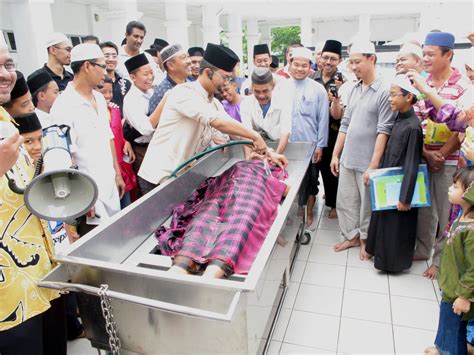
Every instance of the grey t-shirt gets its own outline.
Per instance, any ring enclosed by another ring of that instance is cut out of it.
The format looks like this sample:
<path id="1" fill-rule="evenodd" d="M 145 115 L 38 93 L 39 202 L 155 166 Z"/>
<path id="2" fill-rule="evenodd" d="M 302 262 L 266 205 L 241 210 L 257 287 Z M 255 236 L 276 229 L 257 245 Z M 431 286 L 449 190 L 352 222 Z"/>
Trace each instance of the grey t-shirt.
<path id="1" fill-rule="evenodd" d="M 367 170 L 373 155 L 376 139 L 378 134 L 383 134 L 390 135 L 391 130 L 395 119 L 395 113 L 391 111 L 389 101 L 389 85 L 380 77 L 378 77 L 370 86 L 363 88 L 362 81 L 355 85 L 350 94 L 347 107 L 344 113 L 339 131 L 347 134 L 346 137 L 344 147 L 341 158 L 341 164 L 346 168 L 364 172 Z"/>

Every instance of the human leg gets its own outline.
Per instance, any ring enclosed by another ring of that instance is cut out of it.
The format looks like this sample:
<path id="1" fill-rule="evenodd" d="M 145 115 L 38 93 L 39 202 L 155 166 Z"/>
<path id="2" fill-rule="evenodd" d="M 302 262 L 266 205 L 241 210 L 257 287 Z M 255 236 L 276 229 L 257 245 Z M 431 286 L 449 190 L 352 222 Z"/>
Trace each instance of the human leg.
<path id="1" fill-rule="evenodd" d="M 462 317 L 454 313 L 452 308 L 453 304 L 442 301 L 440 305 L 440 312 L 438 329 L 435 341 L 436 348 L 443 354 L 467 355 L 467 321 L 462 320 Z"/>
<path id="2" fill-rule="evenodd" d="M 361 202 L 356 180 L 356 175 L 354 170 L 344 168 L 341 164 L 340 168 L 338 192 L 337 191 L 336 207 L 339 219 L 339 224 L 341 232 L 341 235 L 345 240 L 335 245 L 334 250 L 336 251 L 340 251 L 360 245 L 359 237 L 360 219 L 360 215 L 359 211 Z"/>
<path id="3" fill-rule="evenodd" d="M 16 326 L 5 331 L 0 331 L 0 354 L 5 355 L 43 355 L 43 333 L 42 318 L 41 314 L 27 320 Z"/>
<path id="4" fill-rule="evenodd" d="M 431 255 L 434 242 L 438 227 L 437 203 L 434 193 L 434 179 L 435 173 L 429 173 L 429 191 L 431 198 L 431 207 L 423 207 L 418 209 L 417 237 L 414 258 L 414 260 L 428 260 Z"/>
<path id="5" fill-rule="evenodd" d="M 356 180 L 361 202 L 360 209 L 360 219 L 359 223 L 360 227 L 360 260 L 368 260 L 371 256 L 365 251 L 366 243 L 370 221 L 372 213 L 372 204 L 370 192 L 370 187 L 365 185 L 363 181 L 363 172 L 356 172 Z"/>

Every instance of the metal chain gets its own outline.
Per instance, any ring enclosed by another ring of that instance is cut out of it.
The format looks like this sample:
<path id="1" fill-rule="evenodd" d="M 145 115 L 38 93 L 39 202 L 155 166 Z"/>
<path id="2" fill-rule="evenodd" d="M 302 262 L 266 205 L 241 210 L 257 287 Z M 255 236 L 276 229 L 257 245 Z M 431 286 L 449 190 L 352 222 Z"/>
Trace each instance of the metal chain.
<path id="1" fill-rule="evenodd" d="M 100 298 L 100 302 L 103 316 L 106 324 L 106 331 L 109 337 L 108 342 L 109 340 L 110 351 L 114 354 L 119 355 L 120 351 L 121 343 L 116 330 L 116 324 L 114 320 L 113 310 L 110 299 L 107 294 L 108 286 L 107 284 L 101 284 L 98 294 Z"/>

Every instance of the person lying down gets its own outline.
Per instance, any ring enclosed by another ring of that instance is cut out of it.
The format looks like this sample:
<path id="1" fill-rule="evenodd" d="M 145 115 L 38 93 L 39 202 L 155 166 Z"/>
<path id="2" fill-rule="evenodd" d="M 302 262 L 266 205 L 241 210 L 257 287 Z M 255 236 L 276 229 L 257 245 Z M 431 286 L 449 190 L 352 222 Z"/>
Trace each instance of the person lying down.
<path id="1" fill-rule="evenodd" d="M 155 233 L 161 254 L 173 257 L 173 264 L 169 271 L 173 272 L 197 274 L 202 272 L 203 276 L 219 278 L 230 276 L 234 273 L 247 274 L 276 217 L 279 204 L 289 191 L 289 186 L 282 181 L 288 177 L 285 170 L 266 164 L 261 160 L 244 160 L 235 164 L 219 176 L 206 179 L 194 192 L 188 200 L 174 209 L 170 226 L 158 228 Z"/>

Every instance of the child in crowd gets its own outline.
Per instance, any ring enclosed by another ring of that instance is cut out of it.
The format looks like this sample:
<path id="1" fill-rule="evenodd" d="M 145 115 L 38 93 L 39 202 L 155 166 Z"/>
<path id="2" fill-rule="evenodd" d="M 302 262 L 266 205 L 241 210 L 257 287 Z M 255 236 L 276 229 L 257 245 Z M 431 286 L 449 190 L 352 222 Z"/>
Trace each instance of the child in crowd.
<path id="1" fill-rule="evenodd" d="M 240 109 L 241 97 L 237 90 L 237 85 L 233 79 L 225 84 L 222 90 L 221 96 L 223 99 L 222 103 L 225 110 L 229 115 L 237 121 L 241 123 Z"/>
<path id="2" fill-rule="evenodd" d="M 416 238 L 418 209 L 410 207 L 418 174 L 418 170 L 422 157 L 423 141 L 421 124 L 413 109 L 418 92 L 404 75 L 398 75 L 391 85 L 389 101 L 392 111 L 398 112 L 381 164 L 381 168 L 403 167 L 404 175 L 400 191 L 399 200 L 396 210 L 374 211 L 369 226 L 366 250 L 369 254 L 374 256 L 374 265 L 376 269 L 388 272 L 400 272 L 411 267 L 413 260 Z"/>
<path id="3" fill-rule="evenodd" d="M 425 350 L 425 354 L 452 354 L 460 355 L 467 354 L 467 342 L 466 333 L 468 320 L 474 317 L 474 309 L 470 306 L 474 299 L 474 167 L 470 166 L 459 170 L 454 174 L 453 183 L 449 190 L 449 203 L 460 205 L 462 210 L 461 216 L 452 224 L 444 245 L 438 273 L 438 282 L 442 292 L 442 301 L 440 305 L 440 314 L 437 334 L 434 347 L 430 347 Z"/>
<path id="4" fill-rule="evenodd" d="M 106 76 L 102 85 L 98 86 L 98 91 L 102 93 L 108 105 L 109 112 L 110 126 L 114 135 L 114 143 L 122 177 L 125 183 L 125 193 L 120 202 L 122 209 L 131 204 L 132 200 L 131 191 L 135 189 L 136 185 L 136 177 L 131 164 L 132 164 L 135 159 L 135 155 L 129 142 L 124 139 L 122 127 L 122 120 L 119 107 L 110 101 L 113 99 L 113 81 L 107 76 Z"/>

